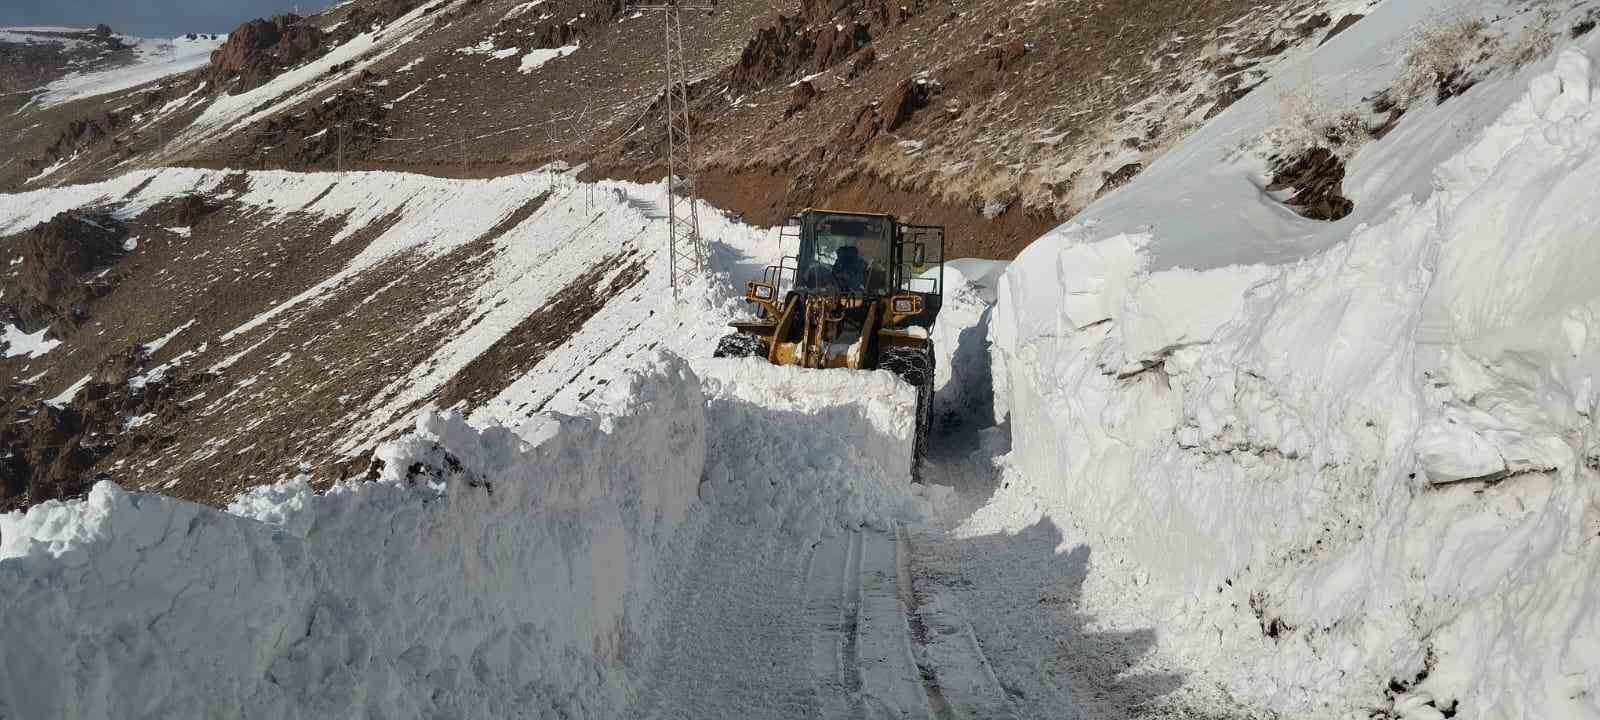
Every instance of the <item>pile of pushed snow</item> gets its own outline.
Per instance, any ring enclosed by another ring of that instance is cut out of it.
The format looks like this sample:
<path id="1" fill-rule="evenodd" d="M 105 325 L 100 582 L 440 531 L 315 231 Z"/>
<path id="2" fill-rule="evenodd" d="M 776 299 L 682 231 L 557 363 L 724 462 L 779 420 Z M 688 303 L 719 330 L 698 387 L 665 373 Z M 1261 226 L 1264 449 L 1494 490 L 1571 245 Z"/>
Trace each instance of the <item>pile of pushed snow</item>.
<path id="1" fill-rule="evenodd" d="M 1107 620 L 1158 626 L 1162 650 L 1243 700 L 1322 718 L 1380 711 L 1404 718 L 1590 717 L 1600 686 L 1600 489 L 1595 371 L 1600 371 L 1600 295 L 1586 279 L 1600 272 L 1592 194 L 1600 184 L 1600 105 L 1592 39 L 1512 78 L 1483 83 L 1443 106 L 1412 110 L 1394 132 L 1356 155 L 1344 183 L 1357 213 L 1336 224 L 1300 219 L 1257 190 L 1252 168 L 1228 165 L 1231 149 L 1270 120 L 1275 85 L 1257 91 L 1131 185 L 1028 249 L 1003 277 L 994 322 L 997 401 L 1013 432 L 1010 487 L 972 525 L 1015 528 L 1047 515 L 1097 552 L 1084 604 Z M 1339 79 L 1352 98 L 1382 86 L 1400 33 L 1432 5 L 1389 2 L 1313 57 L 1318 75 Z"/>
<path id="2" fill-rule="evenodd" d="M 710 504 L 729 507 L 759 523 L 796 533 L 808 544 L 839 527 L 870 526 L 884 529 L 895 518 L 922 516 L 929 508 L 909 481 L 914 433 L 915 390 L 888 371 L 860 372 L 776 367 L 757 359 L 708 361 L 701 367 L 711 434 L 708 438 L 709 464 L 700 497 Z"/>
<path id="3" fill-rule="evenodd" d="M 888 373 L 793 373 L 751 365 L 716 368 L 705 389 L 682 360 L 663 355 L 642 372 L 612 382 L 593 415 L 539 415 L 516 427 L 474 428 L 455 415 L 423 414 L 414 433 L 379 449 L 380 477 L 316 495 L 301 481 L 250 491 L 224 512 L 100 483 L 85 501 L 52 502 L 0 517 L 0 624 L 9 651 L 0 658 L 0 716 L 37 718 L 121 715 L 133 707 L 150 716 L 373 717 L 618 717 L 661 656 L 668 587 L 680 586 L 695 556 L 724 559 L 738 547 L 693 553 L 708 518 L 724 513 L 785 536 L 797 549 L 819 534 L 921 512 L 908 484 L 910 397 Z M 861 407 L 847 402 L 853 392 L 880 398 Z"/>

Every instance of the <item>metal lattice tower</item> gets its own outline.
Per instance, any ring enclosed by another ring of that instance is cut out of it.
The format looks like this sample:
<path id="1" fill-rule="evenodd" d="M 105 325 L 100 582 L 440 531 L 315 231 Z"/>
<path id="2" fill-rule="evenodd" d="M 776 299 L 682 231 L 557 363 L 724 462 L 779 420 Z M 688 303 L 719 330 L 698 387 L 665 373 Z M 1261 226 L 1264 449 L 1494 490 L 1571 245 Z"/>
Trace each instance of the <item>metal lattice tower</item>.
<path id="1" fill-rule="evenodd" d="M 704 247 L 699 228 L 693 169 L 693 142 L 688 91 L 688 79 L 682 35 L 681 10 L 715 10 L 715 3 L 691 4 L 668 0 L 663 3 L 635 4 L 635 9 L 660 12 L 663 17 L 664 36 L 663 59 L 665 74 L 663 101 L 667 147 L 667 205 L 670 275 L 675 298 L 702 273 L 705 264 Z"/>

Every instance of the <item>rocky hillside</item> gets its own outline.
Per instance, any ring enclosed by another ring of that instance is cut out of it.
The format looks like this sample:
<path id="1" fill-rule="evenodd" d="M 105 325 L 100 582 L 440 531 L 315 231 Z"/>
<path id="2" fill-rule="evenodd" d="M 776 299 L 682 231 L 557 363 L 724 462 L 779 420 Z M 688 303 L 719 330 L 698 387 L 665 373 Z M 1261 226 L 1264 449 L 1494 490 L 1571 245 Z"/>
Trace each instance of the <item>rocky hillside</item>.
<path id="1" fill-rule="evenodd" d="M 737 0 L 686 20 L 702 193 L 716 204 L 767 225 L 808 204 L 876 208 L 951 226 L 956 254 L 1005 258 L 1094 199 L 1128 181 L 1179 140 L 1260 84 L 1281 59 L 1306 51 L 1349 27 L 1366 11 L 1366 0 L 1203 1 L 1172 8 L 1170 4 L 927 0 L 897 6 L 880 0 L 810 1 L 791 6 Z M 143 85 L 47 107 L 37 103 L 1 122 L 0 131 L 18 134 L 16 160 L 0 170 L 0 190 L 100 179 L 128 169 L 176 164 L 257 169 L 389 169 L 481 178 L 529 169 L 557 160 L 591 165 L 587 177 L 653 180 L 663 175 L 658 99 L 660 94 L 659 20 L 608 0 L 358 0 L 313 17 L 281 16 L 244 23 L 200 67 Z"/>

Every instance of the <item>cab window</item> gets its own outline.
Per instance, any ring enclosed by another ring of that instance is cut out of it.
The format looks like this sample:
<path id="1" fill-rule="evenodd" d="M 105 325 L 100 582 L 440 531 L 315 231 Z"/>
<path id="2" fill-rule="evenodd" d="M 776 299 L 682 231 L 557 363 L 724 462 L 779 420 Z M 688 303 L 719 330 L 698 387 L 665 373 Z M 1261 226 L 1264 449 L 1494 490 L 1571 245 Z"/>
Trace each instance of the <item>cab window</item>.
<path id="1" fill-rule="evenodd" d="M 890 263 L 888 242 L 886 238 L 884 218 L 822 214 L 816 217 L 809 266 L 800 281 L 809 288 L 847 292 L 882 292 L 886 283 L 887 271 Z"/>

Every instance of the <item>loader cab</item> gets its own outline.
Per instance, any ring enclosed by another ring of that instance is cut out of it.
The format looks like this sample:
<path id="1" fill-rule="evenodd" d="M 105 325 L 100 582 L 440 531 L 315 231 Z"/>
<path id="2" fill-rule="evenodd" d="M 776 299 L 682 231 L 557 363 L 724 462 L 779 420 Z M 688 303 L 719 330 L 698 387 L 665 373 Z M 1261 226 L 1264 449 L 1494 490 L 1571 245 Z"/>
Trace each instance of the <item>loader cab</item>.
<path id="1" fill-rule="evenodd" d="M 752 335 L 766 336 L 775 361 L 792 334 L 803 334 L 807 325 L 790 323 L 797 310 L 822 302 L 834 308 L 829 320 L 849 326 L 898 331 L 914 327 L 930 330 L 942 306 L 944 228 L 904 224 L 887 214 L 808 209 L 792 217 L 780 232 L 780 244 L 795 248 L 795 254 L 783 257 L 779 264 L 768 266 L 760 280 L 747 283 L 746 300 L 756 306 L 754 321 L 733 323 L 735 328 Z"/>
<path id="2" fill-rule="evenodd" d="M 880 296 L 888 293 L 893 262 L 893 221 L 889 216 L 817 211 L 809 211 L 800 215 L 801 241 L 797 256 L 796 288 L 805 291 Z"/>
<path id="3" fill-rule="evenodd" d="M 808 209 L 792 218 L 788 227 L 799 240 L 796 255 L 769 270 L 767 281 L 775 285 L 789 285 L 782 290 L 877 297 L 908 293 L 922 295 L 930 324 L 943 296 L 943 227 L 900 224 L 893 215 Z"/>

